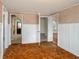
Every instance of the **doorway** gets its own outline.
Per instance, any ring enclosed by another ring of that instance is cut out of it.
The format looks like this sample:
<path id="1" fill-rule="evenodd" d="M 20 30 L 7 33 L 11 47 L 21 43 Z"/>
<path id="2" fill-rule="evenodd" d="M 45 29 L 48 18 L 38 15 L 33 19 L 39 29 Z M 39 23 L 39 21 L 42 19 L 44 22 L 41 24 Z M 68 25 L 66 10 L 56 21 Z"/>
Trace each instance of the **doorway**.
<path id="1" fill-rule="evenodd" d="M 40 14 L 38 14 L 39 17 L 37 18 L 39 19 L 38 22 L 37 30 L 38 28 L 37 35 L 38 33 L 37 38 L 39 39 L 38 43 L 39 41 L 39 46 L 41 42 L 53 42 L 53 17 L 51 16 L 40 16 Z"/>
<path id="2" fill-rule="evenodd" d="M 15 15 L 11 15 L 11 44 L 21 44 L 22 42 L 22 23 L 21 19 L 20 19 Z"/>
<path id="3" fill-rule="evenodd" d="M 47 42 L 48 40 L 48 17 L 40 17 L 40 42 Z"/>

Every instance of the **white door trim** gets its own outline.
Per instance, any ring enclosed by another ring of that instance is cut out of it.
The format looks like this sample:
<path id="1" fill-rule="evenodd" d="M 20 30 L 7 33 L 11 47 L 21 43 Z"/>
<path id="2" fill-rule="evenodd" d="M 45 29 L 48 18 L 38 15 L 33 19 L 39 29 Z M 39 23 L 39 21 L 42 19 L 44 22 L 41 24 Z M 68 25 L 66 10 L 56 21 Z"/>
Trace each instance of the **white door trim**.
<path id="1" fill-rule="evenodd" d="M 38 42 L 40 46 L 40 13 L 38 13 L 38 26 L 37 24 L 38 31 L 37 29 L 38 37 L 37 35 L 38 38 Z"/>

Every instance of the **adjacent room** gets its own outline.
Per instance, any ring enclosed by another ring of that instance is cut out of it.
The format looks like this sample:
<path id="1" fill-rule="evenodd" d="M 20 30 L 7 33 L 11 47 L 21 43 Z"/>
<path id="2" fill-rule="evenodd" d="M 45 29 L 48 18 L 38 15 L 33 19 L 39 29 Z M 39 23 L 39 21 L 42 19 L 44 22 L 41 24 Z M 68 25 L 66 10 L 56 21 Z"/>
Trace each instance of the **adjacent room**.
<path id="1" fill-rule="evenodd" d="M 40 38 L 41 42 L 46 41 L 47 41 L 48 37 L 47 39 L 48 35 L 47 36 L 48 32 L 48 18 L 44 17 L 41 17 L 40 24 L 40 32 L 41 30 L 40 34 Z"/>
<path id="2" fill-rule="evenodd" d="M 0 0 L 0 59 L 79 59 L 79 0 Z"/>

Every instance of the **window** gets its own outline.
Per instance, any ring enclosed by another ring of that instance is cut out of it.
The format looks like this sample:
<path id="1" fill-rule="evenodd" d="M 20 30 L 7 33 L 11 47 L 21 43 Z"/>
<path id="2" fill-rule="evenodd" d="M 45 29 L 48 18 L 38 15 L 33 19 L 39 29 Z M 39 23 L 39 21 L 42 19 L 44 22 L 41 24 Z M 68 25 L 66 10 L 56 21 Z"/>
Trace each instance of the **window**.
<path id="1" fill-rule="evenodd" d="M 21 34 L 21 22 L 17 22 L 17 34 Z"/>

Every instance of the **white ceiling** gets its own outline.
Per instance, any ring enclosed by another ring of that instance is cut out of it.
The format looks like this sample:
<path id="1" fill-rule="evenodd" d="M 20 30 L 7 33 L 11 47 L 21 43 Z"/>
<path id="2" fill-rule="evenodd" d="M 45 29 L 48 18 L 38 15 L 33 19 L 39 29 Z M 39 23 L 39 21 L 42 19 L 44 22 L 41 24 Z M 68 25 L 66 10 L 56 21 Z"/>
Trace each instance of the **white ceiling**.
<path id="1" fill-rule="evenodd" d="M 41 13 L 43 15 L 48 15 L 59 11 L 69 7 L 71 6 L 79 3 L 79 0 L 3 0 L 3 2 L 7 8 L 10 12 L 20 12 L 33 13 Z"/>

